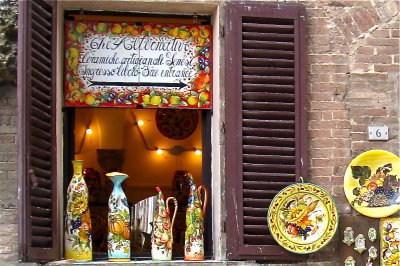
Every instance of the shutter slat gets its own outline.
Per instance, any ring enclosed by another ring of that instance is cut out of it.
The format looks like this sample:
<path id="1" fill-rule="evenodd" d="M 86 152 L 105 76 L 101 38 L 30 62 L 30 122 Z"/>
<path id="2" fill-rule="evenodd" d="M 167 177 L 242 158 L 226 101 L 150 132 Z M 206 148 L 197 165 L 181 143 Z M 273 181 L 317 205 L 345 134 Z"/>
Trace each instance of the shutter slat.
<path id="1" fill-rule="evenodd" d="M 33 205 L 40 208 L 50 209 L 51 207 L 51 199 L 40 197 L 38 197 L 32 196 L 31 199 Z"/>
<path id="2" fill-rule="evenodd" d="M 294 147 L 294 142 L 296 141 L 292 138 L 286 138 L 266 137 L 257 137 L 252 136 L 248 137 L 247 136 L 243 138 L 243 144 L 247 145 L 264 146 L 277 146 L 290 147 Z"/>
<path id="3" fill-rule="evenodd" d="M 270 41 L 250 40 L 244 40 L 242 44 L 244 49 L 252 49 L 263 48 L 279 50 L 285 50 L 292 51 L 294 46 L 294 43 L 292 42 L 284 42 Z"/>
<path id="4" fill-rule="evenodd" d="M 294 58 L 294 51 L 279 50 L 259 49 L 261 48 L 255 49 L 246 49 L 246 48 L 242 50 L 242 56 L 245 58 L 269 58 L 274 59 L 272 58 L 281 59 L 286 59 L 293 60 Z"/>
<path id="5" fill-rule="evenodd" d="M 38 247 L 46 248 L 47 247 L 52 245 L 52 237 L 36 236 L 33 235 L 31 239 L 31 246 Z"/>
<path id="6" fill-rule="evenodd" d="M 33 145 L 38 148 L 40 149 L 41 148 L 46 150 L 50 150 L 52 146 L 51 144 L 46 141 L 45 141 L 42 139 L 37 138 L 33 136 L 32 137 L 32 145 Z"/>
<path id="7" fill-rule="evenodd" d="M 242 86 L 243 92 L 260 92 L 279 93 L 294 93 L 294 85 L 271 84 L 252 84 L 244 83 Z"/>
<path id="8" fill-rule="evenodd" d="M 272 236 L 264 235 L 252 235 L 244 234 L 243 238 L 245 243 L 248 245 L 254 245 L 258 246 L 267 245 L 276 245 L 276 243 Z"/>
<path id="9" fill-rule="evenodd" d="M 41 138 L 47 141 L 50 141 L 51 139 L 51 133 L 47 131 L 45 131 L 41 129 L 36 127 L 32 127 L 31 130 L 33 136 L 38 137 L 43 137 Z"/>
<path id="10" fill-rule="evenodd" d="M 46 73 L 47 74 L 51 73 L 51 66 L 47 66 L 34 57 L 32 57 L 32 64 L 34 67 L 42 72 L 42 74 Z"/>
<path id="11" fill-rule="evenodd" d="M 36 41 L 35 47 L 37 44 L 37 47 L 42 49 L 49 50 L 51 47 L 51 41 L 47 39 L 43 36 L 42 36 L 40 32 L 38 32 L 33 29 L 32 30 L 32 40 Z"/>
<path id="12" fill-rule="evenodd" d="M 33 207 L 32 205 L 31 210 L 33 216 L 44 217 L 50 217 L 51 213 L 51 210 L 47 208 L 38 207 L 34 206 Z"/>
<path id="13" fill-rule="evenodd" d="M 243 122 L 243 126 L 249 127 L 260 128 L 267 127 L 272 128 L 289 129 L 294 128 L 294 121 L 292 120 L 266 120 L 264 121 L 260 120 L 248 119 L 244 119 Z"/>
<path id="14" fill-rule="evenodd" d="M 44 19 L 48 21 L 51 21 L 52 17 L 52 13 L 51 8 L 48 8 L 46 4 L 41 1 L 37 1 L 36 3 L 32 5 L 32 10 Z"/>
<path id="15" fill-rule="evenodd" d="M 243 118 L 246 119 L 269 119 L 284 120 L 282 119 L 294 120 L 295 116 L 295 112 L 288 112 L 270 111 L 250 110 L 244 110 L 243 113 Z"/>
<path id="16" fill-rule="evenodd" d="M 42 227 L 46 227 L 51 228 L 51 224 L 52 220 L 48 218 L 44 217 L 32 217 L 30 218 L 33 226 Z"/>
<path id="17" fill-rule="evenodd" d="M 293 103 L 294 99 L 294 94 L 284 93 L 271 93 L 251 92 L 246 92 L 244 93 L 243 94 L 243 100 L 246 101 L 257 101 L 276 102 L 286 102 Z"/>
<path id="18" fill-rule="evenodd" d="M 250 199 L 247 198 L 243 199 L 243 205 L 244 207 L 248 207 L 263 208 L 268 207 L 272 200 L 270 199 Z M 264 183 L 266 183 L 265 181 Z"/>
<path id="19" fill-rule="evenodd" d="M 33 39 L 31 39 L 32 47 L 34 49 L 37 51 L 40 51 L 41 54 L 46 57 L 51 58 L 51 54 L 49 50 L 44 46 L 43 45 L 40 41 Z"/>
<path id="20" fill-rule="evenodd" d="M 47 87 L 51 86 L 51 80 L 50 78 L 45 76 L 44 74 L 40 72 L 36 69 L 32 69 L 32 74 L 34 78 L 36 78 L 45 84 L 46 84 Z"/>
<path id="21" fill-rule="evenodd" d="M 35 99 L 36 100 L 42 102 L 44 104 L 46 104 L 48 110 L 48 107 L 51 101 L 51 99 L 50 95 L 44 93 L 37 88 L 35 87 L 33 87 L 32 90 L 32 95 Z"/>
<path id="22" fill-rule="evenodd" d="M 294 78 L 295 77 L 285 76 L 269 76 L 243 75 L 243 82 L 247 83 L 266 84 L 264 83 L 271 84 L 293 84 Z"/>
<path id="23" fill-rule="evenodd" d="M 273 163 L 290 164 L 294 164 L 295 160 L 295 157 L 293 156 L 289 156 L 269 155 L 259 155 L 255 154 L 248 155 L 250 154 L 244 154 L 243 159 L 243 161 L 249 163 L 249 162 L 254 163 Z"/>
<path id="24" fill-rule="evenodd" d="M 245 32 L 259 32 L 272 33 L 276 32 L 281 33 L 293 33 L 294 27 L 293 25 L 285 25 L 273 24 L 269 24 L 251 23 L 247 22 L 242 24 L 243 30 Z"/>
<path id="25" fill-rule="evenodd" d="M 294 173 L 295 169 L 295 166 L 291 166 L 279 164 L 257 164 L 243 163 L 243 171 L 246 172 L 246 171 L 253 172 L 262 172 L 281 173 Z"/>
<path id="26" fill-rule="evenodd" d="M 48 30 L 49 28 L 50 30 L 52 26 L 50 21 L 49 21 L 45 19 L 49 19 L 48 13 L 46 16 L 46 12 L 40 11 L 44 9 L 33 8 L 32 11 L 32 15 L 34 20 L 37 21 L 37 22 Z"/>
<path id="27" fill-rule="evenodd" d="M 294 147 L 284 147 L 264 146 L 244 145 L 243 146 L 243 153 L 246 154 L 265 154 L 288 155 L 294 155 L 295 151 Z"/>
<path id="28" fill-rule="evenodd" d="M 38 79 L 34 77 L 32 77 L 32 83 L 34 88 L 33 93 L 34 93 L 33 96 L 35 96 L 36 91 L 40 91 L 41 93 L 46 94 L 49 96 L 49 85 L 48 85 L 44 83 Z"/>
<path id="29" fill-rule="evenodd" d="M 258 181 L 267 181 L 272 183 L 279 182 L 294 182 L 295 180 L 295 175 L 292 173 L 264 173 L 248 172 L 244 172 L 243 175 L 243 180 Z"/>
<path id="30" fill-rule="evenodd" d="M 31 151 L 32 149 L 32 154 L 37 157 L 43 160 L 47 160 L 51 159 L 51 152 L 48 150 L 46 150 L 39 146 L 32 146 Z"/>
<path id="31" fill-rule="evenodd" d="M 280 191 L 278 190 L 257 190 L 243 189 L 243 192 L 244 198 L 266 198 L 271 199 Z M 249 211 L 253 210 L 251 208 L 247 210 Z M 254 209 L 254 211 L 258 211 L 258 209 Z M 266 217 L 266 212 L 265 215 L 264 217 Z"/>
<path id="32" fill-rule="evenodd" d="M 282 103 L 260 102 L 243 101 L 243 109 L 248 110 L 262 110 L 269 111 L 267 110 L 284 111 L 294 111 L 294 104 L 292 103 Z"/>
<path id="33" fill-rule="evenodd" d="M 51 116 L 48 114 L 49 106 L 39 100 L 40 99 L 33 98 L 32 101 L 32 111 L 33 109 L 32 115 L 47 122 L 51 121 Z"/>
<path id="34" fill-rule="evenodd" d="M 32 234 L 36 236 L 51 236 L 52 230 L 50 227 L 46 227 L 32 226 Z"/>
<path id="35" fill-rule="evenodd" d="M 245 66 L 264 67 L 289 67 L 289 68 L 294 66 L 294 60 L 287 59 L 273 58 L 243 58 L 243 65 Z"/>
<path id="36" fill-rule="evenodd" d="M 46 161 L 36 157 L 32 157 L 31 159 L 32 165 L 33 167 L 49 169 L 51 168 L 51 163 L 48 161 Z"/>
<path id="37" fill-rule="evenodd" d="M 51 197 L 52 194 L 50 189 L 43 188 L 39 187 L 34 187 L 36 188 L 32 189 L 31 194 L 33 196 L 41 197 L 45 197 L 47 198 Z"/>
<path id="38" fill-rule="evenodd" d="M 269 234 L 269 230 L 267 225 L 245 225 L 244 228 L 244 234 L 259 235 L 265 235 Z"/>
<path id="39" fill-rule="evenodd" d="M 47 131 L 51 130 L 51 128 L 49 128 L 49 125 L 43 121 L 33 116 L 31 118 L 32 123 L 32 127 L 36 127 L 42 130 Z"/>
<path id="40" fill-rule="evenodd" d="M 43 64 L 47 65 L 51 65 L 51 60 L 47 57 L 44 56 L 43 53 L 39 52 L 36 48 L 37 47 L 32 47 L 32 57 L 35 58 L 41 62 L 43 62 Z"/>
<path id="41" fill-rule="evenodd" d="M 270 76 L 278 75 L 289 76 L 293 76 L 294 70 L 294 68 L 290 68 L 268 67 L 243 67 L 242 70 L 243 70 L 243 74 L 247 75 L 251 75 Z"/>
<path id="42" fill-rule="evenodd" d="M 293 34 L 275 33 L 269 33 L 251 32 L 243 32 L 243 34 L 242 36 L 244 40 L 271 40 L 280 41 L 293 42 L 294 40 L 294 36 Z"/>

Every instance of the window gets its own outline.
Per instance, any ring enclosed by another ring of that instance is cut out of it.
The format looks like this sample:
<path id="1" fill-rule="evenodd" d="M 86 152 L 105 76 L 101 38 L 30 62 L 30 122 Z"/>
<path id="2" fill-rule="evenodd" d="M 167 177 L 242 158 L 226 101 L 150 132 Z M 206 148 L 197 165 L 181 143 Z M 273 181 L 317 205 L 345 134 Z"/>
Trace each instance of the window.
<path id="1" fill-rule="evenodd" d="M 287 252 L 276 243 L 269 232 L 266 219 L 269 204 L 273 198 L 282 188 L 297 181 L 300 176 L 305 176 L 307 169 L 306 154 L 307 150 L 305 98 L 305 71 L 304 8 L 298 4 L 255 2 L 243 4 L 232 2 L 226 5 L 225 75 L 226 99 L 226 194 L 227 218 L 226 222 L 227 238 L 227 259 L 278 260 L 296 260 L 296 256 Z"/>

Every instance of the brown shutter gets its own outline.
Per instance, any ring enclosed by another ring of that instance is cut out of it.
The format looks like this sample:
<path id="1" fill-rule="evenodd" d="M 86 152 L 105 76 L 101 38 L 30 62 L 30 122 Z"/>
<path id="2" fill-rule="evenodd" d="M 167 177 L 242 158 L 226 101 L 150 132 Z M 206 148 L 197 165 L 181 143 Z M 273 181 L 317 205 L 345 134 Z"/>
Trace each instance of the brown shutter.
<path id="1" fill-rule="evenodd" d="M 239 3 L 231 2 L 226 5 L 225 41 L 226 47 L 225 53 L 226 59 L 225 79 L 226 95 L 226 196 L 227 216 L 226 220 L 227 240 L 227 259 L 278 260 L 298 260 L 298 257 L 286 251 L 277 244 L 270 234 L 267 223 L 267 211 L 273 197 L 284 187 L 298 181 L 299 176 L 307 176 L 307 150 L 305 96 L 305 63 L 304 8 L 299 4 L 255 2 L 244 2 Z"/>
<path id="2" fill-rule="evenodd" d="M 55 118 L 55 30 L 55 1 L 31 0 L 27 1 L 19 1 L 18 76 L 18 136 L 19 148 L 18 152 L 19 208 L 20 212 L 19 223 L 20 258 L 24 261 L 45 261 L 58 259 L 60 254 L 59 239 L 59 227 L 57 201 L 56 143 Z"/>

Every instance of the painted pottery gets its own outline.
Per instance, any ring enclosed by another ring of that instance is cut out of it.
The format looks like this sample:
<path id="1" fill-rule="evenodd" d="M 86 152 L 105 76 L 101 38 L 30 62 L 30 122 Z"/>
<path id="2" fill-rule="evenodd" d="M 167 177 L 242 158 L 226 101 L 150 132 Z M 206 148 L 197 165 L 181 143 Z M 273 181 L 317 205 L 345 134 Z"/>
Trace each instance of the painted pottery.
<path id="1" fill-rule="evenodd" d="M 174 254 L 178 253 L 183 252 L 185 239 L 186 219 L 186 211 L 188 200 L 190 187 L 189 182 L 189 178 L 188 176 L 189 172 L 182 170 L 176 170 L 174 174 L 173 180 L 171 185 L 172 187 L 172 195 L 177 199 L 178 203 L 178 209 L 174 225 L 173 232 L 174 239 L 173 246 Z"/>
<path id="2" fill-rule="evenodd" d="M 384 218 L 380 219 L 380 261 L 381 265 L 399 266 L 400 264 L 400 218 L 399 217 L 395 218 Z"/>
<path id="3" fill-rule="evenodd" d="M 193 261 L 204 260 L 204 218 L 206 213 L 207 201 L 208 192 L 206 187 L 202 185 L 197 188 L 194 182 L 191 174 L 189 173 L 189 177 L 190 191 L 188 200 L 188 204 L 186 212 L 186 226 L 185 237 L 184 256 L 184 260 L 189 261 Z M 204 200 L 201 199 L 201 191 L 204 191 Z"/>
<path id="4" fill-rule="evenodd" d="M 90 212 L 88 206 L 88 189 L 82 174 L 83 160 L 75 160 L 72 161 L 74 173 L 67 190 L 67 206 L 66 211 L 65 234 L 65 259 L 72 259 L 78 261 L 87 261 L 92 260 L 92 245 L 91 222 Z"/>
<path id="5" fill-rule="evenodd" d="M 396 201 L 400 196 L 399 186 L 400 180 L 400 158 L 394 154 L 387 151 L 379 150 L 371 150 L 361 154 L 351 161 L 346 170 L 344 178 L 344 189 L 346 197 L 349 202 L 355 210 L 364 215 L 375 218 L 380 218 L 390 216 L 394 214 L 400 210 L 400 201 Z"/>
<path id="6" fill-rule="evenodd" d="M 114 186 L 108 202 L 109 209 L 108 218 L 108 260 L 112 262 L 123 262 L 130 261 L 130 216 L 128 202 L 120 184 L 129 176 L 125 174 L 117 172 L 112 172 L 105 175 L 113 182 Z"/>
<path id="7" fill-rule="evenodd" d="M 156 187 L 157 193 L 157 197 L 153 221 L 153 230 L 151 238 L 151 252 L 153 260 L 172 260 L 173 235 L 173 227 L 175 218 L 177 211 L 178 202 L 174 197 L 170 197 L 164 202 L 164 196 L 159 187 Z M 169 202 L 172 200 L 174 203 L 174 213 L 171 221 L 170 216 Z"/>
<path id="8" fill-rule="evenodd" d="M 316 185 L 307 183 L 298 183 L 286 187 L 277 194 L 272 201 L 268 209 L 267 220 L 269 229 L 273 238 L 285 249 L 294 253 L 305 254 L 315 252 L 328 244 L 333 237 L 337 229 L 339 217 L 334 200 L 324 189 Z"/>

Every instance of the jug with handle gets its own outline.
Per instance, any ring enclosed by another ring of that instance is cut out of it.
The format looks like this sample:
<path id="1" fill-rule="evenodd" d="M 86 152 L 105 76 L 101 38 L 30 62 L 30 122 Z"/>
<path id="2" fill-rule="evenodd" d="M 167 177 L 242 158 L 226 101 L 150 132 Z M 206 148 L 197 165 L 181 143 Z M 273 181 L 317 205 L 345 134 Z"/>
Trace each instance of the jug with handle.
<path id="1" fill-rule="evenodd" d="M 173 233 L 173 227 L 177 210 L 178 202 L 174 197 L 168 197 L 166 201 L 164 201 L 164 197 L 162 192 L 160 188 L 156 186 L 157 193 L 157 197 L 153 221 L 153 228 L 151 240 L 151 252 L 153 260 L 172 260 Z M 173 216 L 171 221 L 170 217 L 170 213 L 169 202 L 172 200 L 174 203 L 174 211 Z"/>
<path id="2" fill-rule="evenodd" d="M 188 172 L 189 178 L 190 190 L 187 209 L 186 212 L 186 226 L 185 237 L 184 256 L 184 260 L 189 261 L 195 261 L 204 260 L 204 220 L 206 212 L 208 192 L 207 188 L 203 184 L 197 188 L 193 180 L 193 176 Z M 201 197 L 203 191 L 204 195 L 203 200 Z"/>

